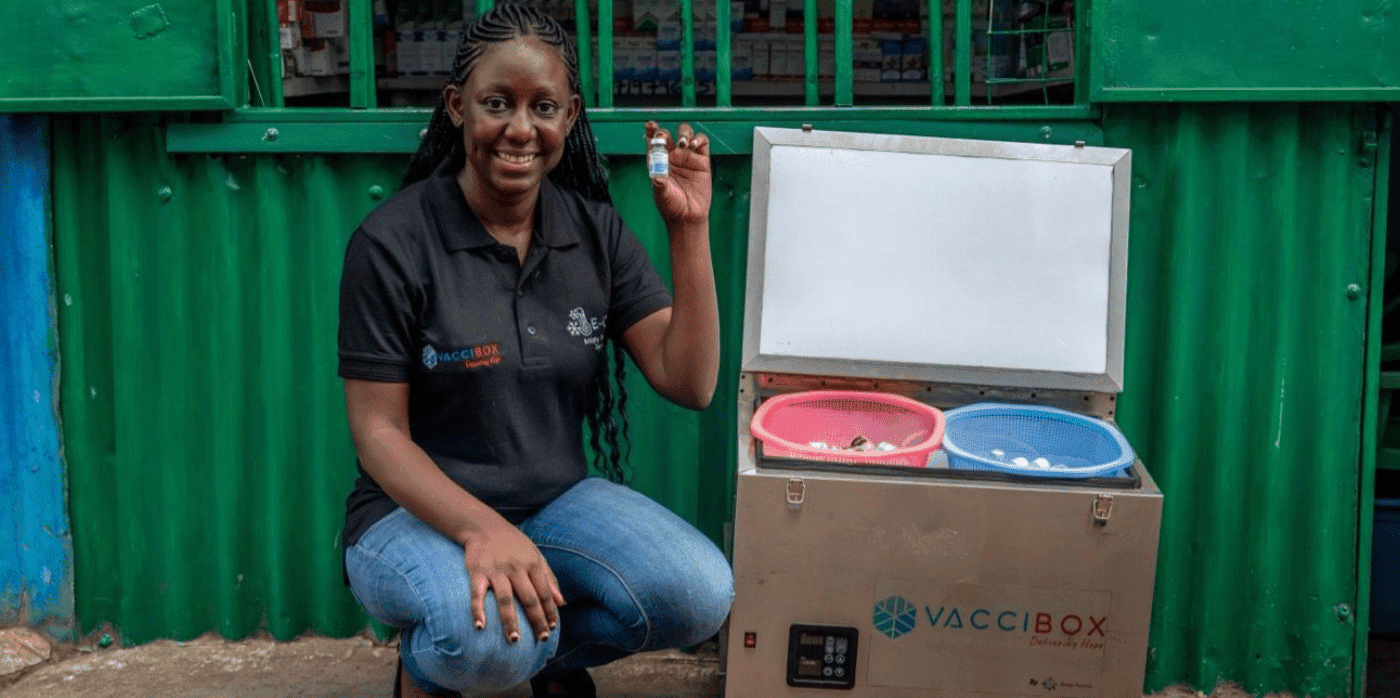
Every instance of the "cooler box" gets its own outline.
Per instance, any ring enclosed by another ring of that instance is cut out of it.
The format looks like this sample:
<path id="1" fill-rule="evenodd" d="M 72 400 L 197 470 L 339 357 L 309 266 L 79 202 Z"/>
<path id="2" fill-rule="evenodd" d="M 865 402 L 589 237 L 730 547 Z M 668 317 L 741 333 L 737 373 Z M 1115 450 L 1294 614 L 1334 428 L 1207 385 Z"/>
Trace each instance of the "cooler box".
<path id="1" fill-rule="evenodd" d="M 949 415 L 974 403 L 1052 407 L 1112 424 L 1122 379 L 1130 152 L 1121 149 L 755 128 L 746 307 L 739 395 L 737 500 L 733 536 L 736 595 L 726 640 L 726 698 L 850 696 L 864 698 L 1055 696 L 1059 698 L 1141 698 L 1163 495 L 1139 461 L 1087 477 L 1049 477 L 950 466 L 943 448 L 917 466 L 874 459 L 819 459 L 792 448 L 773 455 L 751 434 L 753 413 L 767 400 L 805 391 L 860 391 L 911 398 Z"/>

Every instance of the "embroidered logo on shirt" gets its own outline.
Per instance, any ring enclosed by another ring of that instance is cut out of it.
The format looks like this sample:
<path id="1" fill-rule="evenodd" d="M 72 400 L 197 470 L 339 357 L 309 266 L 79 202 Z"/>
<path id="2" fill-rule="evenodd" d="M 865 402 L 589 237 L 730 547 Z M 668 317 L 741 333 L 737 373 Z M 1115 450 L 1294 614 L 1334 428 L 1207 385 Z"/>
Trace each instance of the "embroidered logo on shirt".
<path id="1" fill-rule="evenodd" d="M 570 311 L 567 329 L 571 336 L 582 337 L 585 344 L 601 351 L 604 339 L 605 319 L 588 318 L 585 311 L 581 306 Z"/>
<path id="2" fill-rule="evenodd" d="M 500 345 L 497 341 L 466 348 L 440 352 L 430 345 L 425 346 L 422 356 L 422 362 L 427 369 L 432 370 L 440 363 L 447 364 L 458 364 L 463 368 L 476 368 L 498 364 L 503 361 L 500 352 Z"/>

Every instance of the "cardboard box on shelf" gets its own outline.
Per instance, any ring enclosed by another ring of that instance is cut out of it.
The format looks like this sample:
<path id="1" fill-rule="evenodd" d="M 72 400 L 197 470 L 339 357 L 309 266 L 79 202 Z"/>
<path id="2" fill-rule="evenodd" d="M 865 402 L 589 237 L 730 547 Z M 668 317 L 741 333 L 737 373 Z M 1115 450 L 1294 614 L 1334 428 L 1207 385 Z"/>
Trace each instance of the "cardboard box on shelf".
<path id="1" fill-rule="evenodd" d="M 901 80 L 905 82 L 918 82 L 924 80 L 926 76 L 926 63 L 927 41 L 924 37 L 906 38 L 902 45 Z"/>
<path id="2" fill-rule="evenodd" d="M 299 0 L 300 20 L 305 38 L 341 38 L 347 35 L 346 11 L 344 0 Z"/>
<path id="3" fill-rule="evenodd" d="M 656 49 L 663 51 L 674 50 L 678 51 L 681 47 L 682 39 L 682 29 L 681 22 L 677 19 L 666 19 L 659 21 L 656 32 Z"/>
<path id="4" fill-rule="evenodd" d="M 767 16 L 768 27 L 770 31 L 781 31 L 785 29 L 787 22 L 787 6 L 785 0 L 769 0 Z"/>
<path id="5" fill-rule="evenodd" d="M 446 41 L 444 48 L 443 60 L 446 67 L 446 73 L 450 75 L 454 65 L 459 45 L 461 41 L 465 27 L 465 21 L 451 21 L 446 28 Z"/>
<path id="6" fill-rule="evenodd" d="M 785 34 L 769 32 L 764 35 L 763 41 L 767 48 L 768 56 L 768 70 L 766 74 L 769 80 L 780 80 L 786 77 L 787 61 L 788 55 Z"/>
<path id="7" fill-rule="evenodd" d="M 711 19 L 696 23 L 694 29 L 695 47 L 697 51 L 710 50 L 716 49 L 717 45 L 717 24 L 715 20 Z"/>
<path id="8" fill-rule="evenodd" d="M 634 48 L 637 42 L 629 37 L 623 37 L 616 40 L 615 45 L 613 65 L 613 79 L 616 84 L 622 85 L 637 79 L 635 61 L 637 52 Z"/>
<path id="9" fill-rule="evenodd" d="M 277 0 L 279 39 L 279 45 L 282 50 L 290 51 L 297 48 L 301 37 L 301 31 L 298 19 L 297 0 Z"/>
<path id="10" fill-rule="evenodd" d="M 282 50 L 288 50 L 295 49 L 301 40 L 299 28 L 296 24 L 283 24 L 279 26 L 279 45 Z"/>
<path id="11" fill-rule="evenodd" d="M 880 41 L 881 60 L 880 77 L 880 82 L 900 82 L 902 78 L 902 41 L 895 39 L 885 39 Z"/>
<path id="12" fill-rule="evenodd" d="M 349 75 L 350 71 L 350 59 L 348 39 L 327 39 L 326 41 L 330 48 L 334 66 L 334 75 Z"/>
<path id="13" fill-rule="evenodd" d="M 788 34 L 785 39 L 787 51 L 787 65 L 784 75 L 790 79 L 802 79 L 805 74 L 805 38 L 799 34 Z"/>
<path id="14" fill-rule="evenodd" d="M 853 37 L 853 56 L 854 62 L 853 77 L 855 82 L 879 82 L 882 58 L 880 43 L 867 35 Z"/>
<path id="15" fill-rule="evenodd" d="M 395 74 L 402 77 L 411 77 L 420 69 L 422 40 L 415 40 L 415 36 L 418 32 L 416 21 L 411 18 L 400 17 L 396 27 L 395 36 Z"/>
<path id="16" fill-rule="evenodd" d="M 758 34 L 752 40 L 750 46 L 754 80 L 768 80 L 773 78 L 771 56 L 771 47 L 766 35 Z"/>
<path id="17" fill-rule="evenodd" d="M 296 51 L 297 57 L 297 75 L 311 77 L 320 77 L 331 76 L 335 74 L 335 63 L 334 50 L 328 41 L 324 39 L 314 39 L 301 42 L 303 43 Z"/>
<path id="18" fill-rule="evenodd" d="M 657 51 L 657 85 L 656 94 L 670 94 L 674 85 L 675 92 L 679 93 L 679 84 L 681 77 L 681 57 L 679 51 L 671 50 Z"/>
<path id="19" fill-rule="evenodd" d="M 659 15 L 662 9 L 658 0 L 633 0 L 632 26 L 635 31 L 656 31 L 660 19 Z"/>
<path id="20" fill-rule="evenodd" d="M 704 50 L 696 52 L 696 80 L 701 83 L 714 81 L 716 78 L 716 51 L 712 50 Z"/>
<path id="21" fill-rule="evenodd" d="M 430 72 L 432 76 L 447 78 L 450 74 L 452 65 L 456 52 L 456 43 L 453 39 L 453 33 L 449 28 L 451 21 L 445 19 L 438 22 L 432 31 L 428 48 L 433 53 L 433 58 Z"/>
<path id="22" fill-rule="evenodd" d="M 731 81 L 750 81 L 754 79 L 753 45 L 753 41 L 744 37 L 744 35 L 737 35 L 731 55 Z"/>
<path id="23" fill-rule="evenodd" d="M 658 53 L 652 43 L 646 42 L 641 47 L 634 49 L 635 80 L 643 85 L 643 94 L 649 94 L 650 85 L 658 80 Z"/>

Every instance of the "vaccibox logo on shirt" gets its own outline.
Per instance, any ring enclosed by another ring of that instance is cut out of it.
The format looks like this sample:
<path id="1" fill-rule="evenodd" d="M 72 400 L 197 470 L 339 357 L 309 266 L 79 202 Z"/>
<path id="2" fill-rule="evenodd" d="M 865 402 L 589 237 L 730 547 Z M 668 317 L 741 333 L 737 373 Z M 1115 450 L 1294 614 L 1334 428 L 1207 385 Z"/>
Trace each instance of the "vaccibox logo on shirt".
<path id="1" fill-rule="evenodd" d="M 585 344 L 592 347 L 596 350 L 601 350 L 604 339 L 605 319 L 593 318 L 588 318 L 585 311 L 581 306 L 570 311 L 567 329 L 571 336 L 582 337 Z"/>
<path id="2" fill-rule="evenodd" d="M 502 361 L 499 342 L 490 342 L 475 346 L 453 350 L 439 351 L 431 345 L 424 346 L 422 356 L 422 362 L 427 369 L 431 370 L 440 364 L 455 364 L 464 368 L 475 368 L 497 364 Z"/>

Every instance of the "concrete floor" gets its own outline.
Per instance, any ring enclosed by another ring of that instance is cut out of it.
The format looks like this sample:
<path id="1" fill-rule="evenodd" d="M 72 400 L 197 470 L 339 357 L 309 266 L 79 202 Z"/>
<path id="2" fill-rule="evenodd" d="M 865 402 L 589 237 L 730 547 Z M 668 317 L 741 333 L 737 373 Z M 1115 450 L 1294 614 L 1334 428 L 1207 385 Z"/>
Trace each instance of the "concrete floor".
<path id="1" fill-rule="evenodd" d="M 132 648 L 84 651 L 56 646 L 51 660 L 18 673 L 8 686 L 0 678 L 0 692 L 7 698 L 127 698 L 133 696 L 163 698 L 387 698 L 391 695 L 398 648 L 359 637 L 344 639 L 309 637 L 283 643 L 260 638 L 231 643 L 211 634 L 189 642 L 158 641 Z M 601 695 L 613 698 L 719 698 L 718 654 L 708 646 L 694 653 L 671 651 L 641 654 L 593 671 Z M 530 698 L 527 685 L 488 698 Z"/>
<path id="2" fill-rule="evenodd" d="M 55 644 L 45 661 L 0 678 L 0 693 L 6 698 L 126 698 L 132 696 L 168 698 L 388 698 L 391 694 L 397 647 L 359 637 L 339 639 L 308 637 L 286 643 L 254 638 L 232 643 L 212 634 L 189 642 L 158 641 L 136 647 L 83 650 Z M 709 645 L 694 652 L 668 651 L 638 655 L 593 671 L 601 696 L 608 698 L 720 698 L 723 689 L 716 649 Z M 1400 640 L 1372 638 L 1368 698 L 1400 698 Z M 1145 698 L 1202 698 L 1205 694 L 1183 687 L 1173 687 Z M 1249 694 L 1224 684 L 1211 692 L 1210 698 L 1246 698 Z M 528 687 L 521 686 L 507 692 L 477 698 L 530 698 Z"/>

